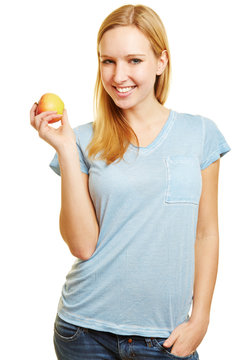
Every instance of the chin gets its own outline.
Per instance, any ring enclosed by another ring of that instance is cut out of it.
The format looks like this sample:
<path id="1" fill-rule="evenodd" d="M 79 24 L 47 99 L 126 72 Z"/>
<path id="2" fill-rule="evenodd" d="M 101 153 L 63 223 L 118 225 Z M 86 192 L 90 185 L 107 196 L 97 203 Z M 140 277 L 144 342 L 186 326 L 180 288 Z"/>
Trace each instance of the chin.
<path id="1" fill-rule="evenodd" d="M 132 108 L 136 105 L 125 104 L 121 104 L 120 102 L 120 104 L 114 101 L 115 105 L 124 110 L 127 110 Z"/>

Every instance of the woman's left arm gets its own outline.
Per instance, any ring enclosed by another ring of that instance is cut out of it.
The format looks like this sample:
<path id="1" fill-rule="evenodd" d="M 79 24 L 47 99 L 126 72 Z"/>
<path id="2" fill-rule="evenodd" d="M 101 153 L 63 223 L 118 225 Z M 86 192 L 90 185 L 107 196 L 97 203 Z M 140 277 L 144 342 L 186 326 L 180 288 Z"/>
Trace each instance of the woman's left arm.
<path id="1" fill-rule="evenodd" d="M 193 305 L 191 317 L 191 320 L 197 322 L 203 320 L 208 323 L 210 316 L 210 311 L 213 294 L 217 276 L 219 251 L 219 240 L 218 217 L 218 183 L 220 160 L 219 159 L 202 171 L 202 192 L 199 206 L 198 221 L 196 233 L 195 250 L 195 273 L 193 297 Z"/>
<path id="2" fill-rule="evenodd" d="M 213 294 L 217 276 L 219 249 L 218 211 L 218 183 L 220 158 L 202 171 L 202 192 L 199 205 L 198 218 L 195 246 L 195 274 L 193 294 L 193 303 L 191 316 L 188 322 L 181 324 L 175 328 L 163 345 L 167 347 L 173 346 L 171 352 L 178 356 L 186 356 L 194 352 L 201 342 L 207 331 L 210 315 L 210 311 Z"/>

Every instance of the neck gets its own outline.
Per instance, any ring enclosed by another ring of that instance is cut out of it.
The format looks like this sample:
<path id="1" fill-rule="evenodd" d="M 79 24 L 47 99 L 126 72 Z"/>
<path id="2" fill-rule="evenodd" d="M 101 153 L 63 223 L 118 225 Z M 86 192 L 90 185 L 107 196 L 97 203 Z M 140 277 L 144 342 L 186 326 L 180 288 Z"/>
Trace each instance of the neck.
<path id="1" fill-rule="evenodd" d="M 141 104 L 133 108 L 125 110 L 124 112 L 124 116 L 125 116 L 130 126 L 134 129 L 139 129 L 149 128 L 149 129 L 156 125 L 158 123 L 165 120 L 166 117 L 170 110 L 166 108 L 158 102 L 156 98 L 154 98 L 154 100 L 150 102 L 146 103 L 144 103 L 144 106 L 140 106 Z"/>

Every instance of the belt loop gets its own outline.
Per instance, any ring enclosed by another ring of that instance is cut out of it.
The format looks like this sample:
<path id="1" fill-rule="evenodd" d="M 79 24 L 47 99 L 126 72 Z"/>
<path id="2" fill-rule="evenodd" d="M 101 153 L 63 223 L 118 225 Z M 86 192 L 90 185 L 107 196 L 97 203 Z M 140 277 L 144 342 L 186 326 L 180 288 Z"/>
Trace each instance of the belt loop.
<path id="1" fill-rule="evenodd" d="M 145 341 L 148 347 L 152 347 L 153 346 L 151 338 L 145 338 Z"/>

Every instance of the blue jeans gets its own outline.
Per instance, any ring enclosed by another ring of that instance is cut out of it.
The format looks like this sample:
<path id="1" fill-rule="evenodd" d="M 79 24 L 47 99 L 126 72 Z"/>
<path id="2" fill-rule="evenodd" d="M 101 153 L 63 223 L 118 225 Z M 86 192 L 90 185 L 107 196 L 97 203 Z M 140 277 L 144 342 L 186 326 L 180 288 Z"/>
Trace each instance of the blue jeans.
<path id="1" fill-rule="evenodd" d="M 164 348 L 162 345 L 166 338 L 150 337 L 118 335 L 109 332 L 105 332 L 77 326 L 64 321 L 57 315 L 55 320 L 54 329 L 54 344 L 56 355 L 59 360 L 142 360 L 153 359 L 166 360 L 177 359 L 198 360 L 199 358 L 197 351 L 196 351 L 191 355 L 184 357 L 179 357 L 174 355 L 170 352 L 172 348 Z"/>

